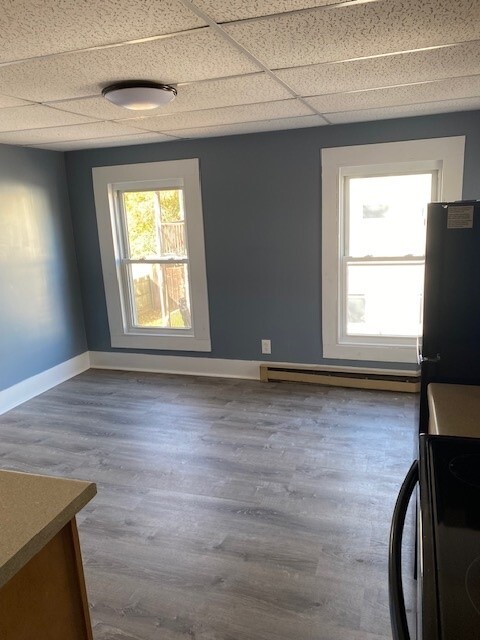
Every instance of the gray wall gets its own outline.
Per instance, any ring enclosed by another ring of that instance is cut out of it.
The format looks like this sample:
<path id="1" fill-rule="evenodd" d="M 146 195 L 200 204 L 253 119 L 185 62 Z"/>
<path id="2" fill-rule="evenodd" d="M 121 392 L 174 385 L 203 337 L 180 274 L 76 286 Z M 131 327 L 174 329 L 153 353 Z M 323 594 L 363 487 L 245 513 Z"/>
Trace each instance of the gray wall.
<path id="1" fill-rule="evenodd" d="M 69 207 L 63 154 L 51 152 L 0 145 L 0 391 L 85 351 L 86 343 Z"/>
<path id="2" fill-rule="evenodd" d="M 453 114 L 220 138 L 72 152 L 67 154 L 66 161 L 73 223 L 78 257 L 88 345 L 91 350 L 111 351 L 104 293 L 92 189 L 91 168 L 97 166 L 198 157 L 200 161 L 203 202 L 212 345 L 211 357 L 239 359 L 260 359 L 260 338 L 272 339 L 272 360 L 311 363 L 322 363 L 321 326 L 321 182 L 320 149 L 327 147 L 457 135 L 467 135 L 464 184 L 464 198 L 480 198 L 480 111 Z M 182 352 L 177 355 L 208 355 Z"/>

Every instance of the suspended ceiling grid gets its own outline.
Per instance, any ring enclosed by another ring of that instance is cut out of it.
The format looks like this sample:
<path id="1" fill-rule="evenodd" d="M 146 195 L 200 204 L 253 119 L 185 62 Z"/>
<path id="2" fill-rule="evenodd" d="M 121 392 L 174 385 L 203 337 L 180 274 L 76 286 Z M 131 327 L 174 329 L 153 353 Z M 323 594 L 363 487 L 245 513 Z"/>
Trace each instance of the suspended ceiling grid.
<path id="1" fill-rule="evenodd" d="M 277 0 L 0 0 L 0 143 L 63 150 L 155 142 L 355 122 L 480 108 L 480 0 Z M 105 85 L 134 78 L 178 85 L 178 97 L 168 105 L 149 112 L 132 112 L 110 104 L 100 94 Z"/>

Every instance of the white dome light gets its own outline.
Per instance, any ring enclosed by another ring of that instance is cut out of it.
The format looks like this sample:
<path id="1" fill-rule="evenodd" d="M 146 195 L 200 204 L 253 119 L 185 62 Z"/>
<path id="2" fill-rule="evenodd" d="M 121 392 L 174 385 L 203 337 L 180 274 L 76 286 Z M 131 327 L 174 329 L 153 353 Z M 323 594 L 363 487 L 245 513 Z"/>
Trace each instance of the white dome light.
<path id="1" fill-rule="evenodd" d="M 151 82 L 143 81 L 129 81 L 110 85 L 103 89 L 102 94 L 106 99 L 118 106 L 137 111 L 155 109 L 172 101 L 178 93 L 174 86 Z"/>

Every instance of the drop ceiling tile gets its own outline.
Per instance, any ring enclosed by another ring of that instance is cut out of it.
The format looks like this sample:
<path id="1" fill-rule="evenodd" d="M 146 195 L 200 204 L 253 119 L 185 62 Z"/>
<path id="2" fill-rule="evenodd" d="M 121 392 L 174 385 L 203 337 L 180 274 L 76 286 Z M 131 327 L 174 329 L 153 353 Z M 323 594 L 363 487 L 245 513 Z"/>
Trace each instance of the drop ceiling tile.
<path id="1" fill-rule="evenodd" d="M 23 99 L 44 102 L 88 96 L 99 95 L 103 87 L 111 83 L 134 78 L 157 81 L 173 84 L 251 73 L 259 70 L 257 66 L 209 27 L 201 30 L 169 38 L 121 46 L 35 59 L 12 65 L 0 67 L 0 86 L 3 92 Z"/>
<path id="2" fill-rule="evenodd" d="M 417 105 L 413 105 L 353 111 L 325 114 L 332 124 L 338 124 L 380 120 L 387 119 L 418 116 L 480 109 L 480 98 L 469 98 L 457 100 L 448 100 Z"/>
<path id="3" fill-rule="evenodd" d="M 0 109 L 7 108 L 29 105 L 30 103 L 27 101 L 16 98 L 12 98 L 14 97 L 0 95 Z M 1 118 L 1 113 L 0 116 Z"/>
<path id="4" fill-rule="evenodd" d="M 325 125 L 326 123 L 319 115 L 311 115 L 294 118 L 287 118 L 230 124 L 215 126 L 176 130 L 169 133 L 180 138 L 206 138 L 224 136 L 281 130 L 312 127 Z"/>
<path id="5" fill-rule="evenodd" d="M 480 14 L 478 0 L 384 0 L 379 2 L 316 9 L 224 25 L 226 32 L 271 68 L 281 68 L 397 52 L 477 39 L 480 32 Z"/>
<path id="6" fill-rule="evenodd" d="M 131 0 L 124 2 L 117 0 L 82 0 L 43 0 L 35 2 L 31 0 L 2 0 L 0 16 L 0 62 L 9 61 L 102 45 L 122 42 L 196 28 L 205 24 L 201 19 L 177 0 Z"/>
<path id="7" fill-rule="evenodd" d="M 480 96 L 480 75 L 463 78 L 458 78 L 413 85 L 348 93 L 343 93 L 307 98 L 306 100 L 313 108 L 322 113 L 327 113 L 331 112 L 416 104 L 439 101 L 446 99 L 471 98 Z"/>
<path id="8" fill-rule="evenodd" d="M 66 151 L 97 148 L 104 148 L 142 144 L 147 144 L 157 142 L 169 142 L 177 138 L 156 133 L 146 133 L 144 132 L 133 135 L 126 135 L 111 137 L 67 141 L 63 142 L 47 143 L 35 145 L 29 145 L 33 147 L 61 151 Z"/>
<path id="9" fill-rule="evenodd" d="M 225 0 L 193 0 L 194 4 L 203 10 L 216 21 L 221 23 L 269 15 L 295 11 L 338 3 L 340 0 L 276 0 L 273 2 L 270 0 L 230 0 L 226 3 Z"/>
<path id="10" fill-rule="evenodd" d="M 84 116 L 60 111 L 56 109 L 41 105 L 27 105 L 27 106 L 7 108 L 1 110 L 0 115 L 0 132 L 4 132 L 38 128 L 80 124 L 91 122 L 94 119 Z"/>
<path id="11" fill-rule="evenodd" d="M 291 98 L 291 94 L 279 83 L 264 73 L 243 76 L 212 81 L 198 82 L 179 86 L 177 96 L 174 101 L 151 112 L 151 115 L 162 115 L 196 110 L 255 103 L 272 100 L 279 100 Z M 95 97 L 55 103 L 55 107 L 68 111 L 106 120 L 117 120 L 131 118 L 138 118 L 139 114 L 114 105 L 101 97 Z"/>
<path id="12" fill-rule="evenodd" d="M 132 127 L 111 122 L 97 122 L 93 123 L 72 126 L 54 127 L 21 131 L 7 132 L 0 133 L 0 143 L 10 144 L 31 145 L 37 145 L 51 142 L 99 138 L 118 136 L 131 134 L 133 137 L 138 133 L 145 133 Z"/>
<path id="13" fill-rule="evenodd" d="M 254 121 L 310 115 L 312 111 L 297 99 L 287 100 L 213 109 L 160 116 L 148 117 L 136 120 L 128 120 L 129 124 L 138 128 L 153 131 L 170 132 L 175 129 L 196 128 Z"/>
<path id="14" fill-rule="evenodd" d="M 396 85 L 461 76 L 480 74 L 480 41 L 455 46 L 339 63 L 330 63 L 285 69 L 276 71 L 276 75 L 300 95 L 309 96 Z"/>

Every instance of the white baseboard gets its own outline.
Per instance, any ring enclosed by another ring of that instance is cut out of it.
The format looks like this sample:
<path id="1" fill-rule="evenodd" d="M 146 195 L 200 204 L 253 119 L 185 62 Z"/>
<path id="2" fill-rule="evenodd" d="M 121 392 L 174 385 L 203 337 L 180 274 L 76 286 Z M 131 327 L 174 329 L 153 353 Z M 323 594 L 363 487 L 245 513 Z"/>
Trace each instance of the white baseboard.
<path id="1" fill-rule="evenodd" d="M 260 380 L 260 364 L 266 364 L 279 367 L 292 367 L 338 371 L 350 371 L 394 375 L 407 374 L 411 376 L 419 375 L 412 371 L 334 366 L 330 365 L 313 365 L 264 361 L 237 360 L 196 357 L 170 356 L 115 352 L 104 352 L 90 351 L 81 354 L 50 369 L 29 378 L 0 392 L 0 415 L 36 396 L 77 375 L 90 368 L 176 374 Z"/>
<path id="2" fill-rule="evenodd" d="M 357 367 L 326 365 L 313 365 L 302 363 L 287 363 L 266 361 L 218 359 L 202 357 L 171 356 L 116 352 L 104 352 L 90 351 L 90 364 L 91 368 L 147 372 L 234 378 L 260 380 L 260 364 L 267 364 L 274 367 L 280 367 L 314 369 L 342 372 L 349 372 L 392 375 L 405 375 L 414 376 L 419 375 L 416 371 L 376 368 Z"/>
<path id="3" fill-rule="evenodd" d="M 254 379 L 259 380 L 259 361 L 236 360 L 195 357 L 171 356 L 114 352 L 104 352 L 90 351 L 90 364 L 92 368 L 162 373 L 247 379 Z"/>
<path id="4" fill-rule="evenodd" d="M 0 415 L 59 384 L 88 369 L 90 365 L 89 352 L 85 352 L 77 356 L 14 385 L 4 390 L 0 391 Z"/>

